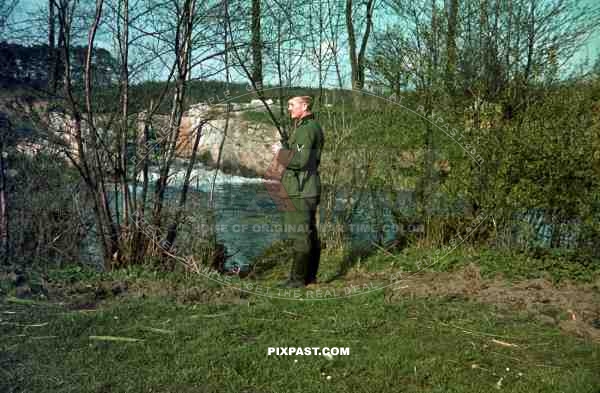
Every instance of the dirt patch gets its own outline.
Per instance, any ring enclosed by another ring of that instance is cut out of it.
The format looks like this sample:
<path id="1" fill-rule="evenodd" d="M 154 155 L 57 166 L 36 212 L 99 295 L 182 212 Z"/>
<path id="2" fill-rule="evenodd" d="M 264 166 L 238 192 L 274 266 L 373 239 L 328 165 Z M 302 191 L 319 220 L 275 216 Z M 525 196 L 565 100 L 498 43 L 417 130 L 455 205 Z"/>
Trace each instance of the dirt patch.
<path id="1" fill-rule="evenodd" d="M 48 286 L 48 300 L 52 302 L 65 304 L 67 308 L 74 310 L 89 310 L 96 309 L 102 301 L 124 295 L 128 292 L 128 281 L 99 281 L 94 283 L 74 283 L 70 284 L 62 283 L 50 283 Z"/>
<path id="2" fill-rule="evenodd" d="M 50 285 L 48 300 L 65 304 L 69 309 L 78 310 L 86 310 L 99 308 L 102 302 L 124 296 L 135 298 L 166 298 L 184 304 L 206 303 L 215 304 L 235 304 L 247 302 L 247 295 L 229 288 L 212 288 L 199 285 L 193 285 L 166 280 L 151 280 L 139 279 L 130 281 L 101 281 L 94 283 L 79 283 L 63 285 Z"/>
<path id="3" fill-rule="evenodd" d="M 391 303 L 414 297 L 459 298 L 495 305 L 501 308 L 509 308 L 528 312 L 534 318 L 545 324 L 557 325 L 565 332 L 582 337 L 587 337 L 600 342 L 600 282 L 589 284 L 576 284 L 569 282 L 556 286 L 548 279 L 530 279 L 511 283 L 501 277 L 490 279 L 483 279 L 478 266 L 472 264 L 455 272 L 428 272 L 412 275 L 406 274 L 393 285 L 387 287 L 384 292 L 385 301 Z"/>
<path id="4" fill-rule="evenodd" d="M 0 297 L 9 296 L 36 301 L 47 302 L 63 306 L 71 310 L 93 310 L 101 307 L 102 303 L 122 297 L 139 298 L 159 298 L 168 299 L 184 304 L 208 303 L 213 304 L 248 304 L 249 294 L 231 287 L 218 287 L 207 285 L 203 281 L 193 280 L 145 279 L 141 278 L 129 279 L 105 279 L 78 281 L 74 279 L 58 280 L 50 280 L 37 274 L 33 280 L 31 274 L 0 271 Z"/>
<path id="5" fill-rule="evenodd" d="M 154 297 L 167 298 L 183 304 L 207 303 L 214 304 L 247 304 L 248 294 L 227 286 L 221 287 L 212 287 L 204 286 L 201 282 L 197 284 L 176 282 L 167 280 L 136 280 L 129 285 L 128 291 L 130 296 L 146 298 L 147 297 Z"/>

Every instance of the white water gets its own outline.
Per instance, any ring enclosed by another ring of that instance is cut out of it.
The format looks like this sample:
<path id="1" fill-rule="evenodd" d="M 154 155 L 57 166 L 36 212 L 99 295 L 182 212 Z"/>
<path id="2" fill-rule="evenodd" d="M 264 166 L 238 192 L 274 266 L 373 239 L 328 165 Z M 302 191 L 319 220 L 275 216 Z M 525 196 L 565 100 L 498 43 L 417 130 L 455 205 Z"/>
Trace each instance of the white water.
<path id="1" fill-rule="evenodd" d="M 191 171 L 190 180 L 190 185 L 196 192 L 210 192 L 214 178 L 215 188 L 219 188 L 224 185 L 257 184 L 271 181 L 258 177 L 247 177 L 224 173 L 219 169 L 215 180 L 215 175 L 216 169 L 209 167 L 202 163 L 196 163 Z M 176 162 L 170 173 L 167 183 L 168 186 L 176 188 L 182 186 L 184 182 L 187 169 L 184 162 Z M 149 178 L 150 182 L 155 182 L 160 176 L 158 167 L 151 167 L 149 170 Z M 142 182 L 141 173 L 138 177 L 138 181 Z"/>

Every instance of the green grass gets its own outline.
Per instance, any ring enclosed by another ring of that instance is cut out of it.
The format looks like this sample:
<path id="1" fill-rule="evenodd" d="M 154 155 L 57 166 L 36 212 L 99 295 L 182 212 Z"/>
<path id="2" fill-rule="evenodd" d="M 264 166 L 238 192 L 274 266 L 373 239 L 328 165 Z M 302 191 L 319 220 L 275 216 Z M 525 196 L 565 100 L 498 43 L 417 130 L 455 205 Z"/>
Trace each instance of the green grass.
<path id="1" fill-rule="evenodd" d="M 0 392 L 265 392 L 375 392 L 390 391 L 413 392 L 494 392 L 499 379 L 505 392 L 597 392 L 600 385 L 600 345 L 559 333 L 558 328 L 543 326 L 530 320 L 527 316 L 463 301 L 409 300 L 387 305 L 381 291 L 362 296 L 318 302 L 303 302 L 251 296 L 240 304 L 180 304 L 164 298 L 119 298 L 92 312 L 70 311 L 62 307 L 38 302 L 31 304 L 5 301 L 1 303 L 0 346 Z M 322 356 L 267 356 L 268 347 L 350 347 L 350 355 L 327 359 Z M 89 336 L 112 336 L 142 339 L 137 342 L 104 341 L 94 340 Z M 519 346 L 505 347 L 492 342 L 494 338 Z"/>
<path id="2" fill-rule="evenodd" d="M 156 272 L 137 266 L 102 274 L 74 266 L 44 273 L 28 273 L 28 283 L 47 281 L 65 286 L 66 304 L 51 303 L 42 299 L 16 300 L 8 283 L 3 283 L 5 297 L 0 299 L 0 392 L 359 392 L 489 392 L 498 390 L 509 392 L 550 392 L 597 393 L 600 386 L 600 344 L 567 334 L 557 325 L 545 324 L 526 311 L 468 301 L 464 298 L 402 298 L 391 303 L 386 301 L 382 290 L 351 297 L 335 298 L 322 301 L 276 299 L 224 290 L 218 283 L 190 274 Z M 472 262 L 477 263 L 484 275 L 502 273 L 513 279 L 535 277 L 544 273 L 545 268 L 562 278 L 581 279 L 579 271 L 554 269 L 565 255 L 550 255 L 537 259 L 524 255 L 517 257 L 489 250 L 477 251 L 462 247 L 429 268 L 435 271 L 453 271 Z M 432 250 L 410 248 L 393 256 L 380 252 L 363 258 L 354 265 L 353 271 L 366 273 L 400 268 L 409 272 L 419 261 L 431 257 Z M 350 347 L 350 356 L 338 356 L 330 360 L 322 356 L 267 356 L 268 347 L 335 347 Z M 100 283 L 129 282 L 129 291 L 123 296 L 107 295 L 95 310 L 76 310 L 68 305 L 86 304 Z M 329 249 L 322 254 L 321 277 L 333 276 L 342 257 Z M 264 274 L 258 283 L 270 287 L 286 273 L 279 263 Z M 184 296 L 186 288 L 205 289 L 212 294 L 208 298 Z M 333 289 L 349 283 L 341 278 L 330 284 Z M 148 289 L 143 296 L 133 288 L 141 285 Z"/>
<path id="3" fill-rule="evenodd" d="M 402 269 L 406 271 L 414 271 L 418 270 L 440 272 L 455 271 L 470 264 L 474 264 L 478 266 L 483 277 L 492 277 L 500 273 L 506 279 L 515 280 L 539 278 L 546 278 L 556 283 L 566 280 L 578 282 L 592 282 L 600 277 L 600 262 L 572 252 L 552 253 L 548 251 L 539 256 L 534 253 L 514 252 L 483 248 L 477 249 L 468 246 L 454 249 L 447 248 L 436 254 L 436 250 L 425 248 L 409 247 L 401 252 L 392 255 L 382 251 L 377 251 L 360 264 L 365 271 L 374 272 L 390 269 Z"/>

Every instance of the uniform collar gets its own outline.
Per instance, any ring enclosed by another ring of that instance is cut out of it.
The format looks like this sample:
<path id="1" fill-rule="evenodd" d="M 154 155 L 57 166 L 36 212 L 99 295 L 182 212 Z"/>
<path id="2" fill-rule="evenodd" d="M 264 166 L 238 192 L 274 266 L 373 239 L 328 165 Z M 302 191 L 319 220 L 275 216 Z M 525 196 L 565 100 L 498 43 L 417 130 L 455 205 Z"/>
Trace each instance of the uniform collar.
<path id="1" fill-rule="evenodd" d="M 307 115 L 298 120 L 297 121 L 297 126 L 300 126 L 310 119 L 314 119 L 314 113 L 311 113 Z"/>

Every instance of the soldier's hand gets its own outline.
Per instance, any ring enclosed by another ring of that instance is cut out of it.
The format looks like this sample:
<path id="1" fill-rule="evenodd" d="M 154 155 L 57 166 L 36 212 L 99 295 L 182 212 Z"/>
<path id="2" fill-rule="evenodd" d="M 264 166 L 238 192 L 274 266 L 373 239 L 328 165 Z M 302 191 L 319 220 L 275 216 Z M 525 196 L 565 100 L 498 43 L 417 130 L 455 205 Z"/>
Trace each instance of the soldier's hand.
<path id="1" fill-rule="evenodd" d="M 271 150 L 274 155 L 277 155 L 282 148 L 282 146 L 281 142 L 276 142 L 278 143 L 274 143 L 271 147 Z"/>

